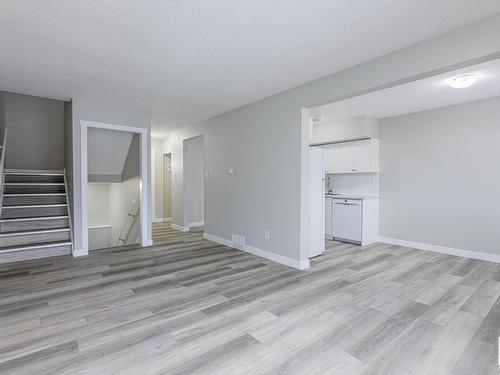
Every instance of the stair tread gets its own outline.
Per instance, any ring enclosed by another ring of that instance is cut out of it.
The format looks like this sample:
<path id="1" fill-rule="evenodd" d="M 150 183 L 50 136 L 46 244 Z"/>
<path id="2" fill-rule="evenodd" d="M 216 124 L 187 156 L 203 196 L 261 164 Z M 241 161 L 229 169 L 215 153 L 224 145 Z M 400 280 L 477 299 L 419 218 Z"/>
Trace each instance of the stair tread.
<path id="1" fill-rule="evenodd" d="M 6 237 L 16 235 L 14 236 L 29 235 L 35 234 L 54 233 L 68 231 L 71 229 L 68 227 L 57 227 L 55 228 L 45 228 L 26 230 L 3 232 L 0 233 L 0 238 L 2 237 Z"/>
<path id="2" fill-rule="evenodd" d="M 60 186 L 65 185 L 64 183 L 48 182 L 6 182 L 5 181 L 4 186 L 10 185 L 14 185 L 33 186 L 41 186 L 56 185 Z"/>
<path id="3" fill-rule="evenodd" d="M 68 219 L 69 217 L 68 215 L 62 216 L 44 216 L 36 217 L 16 218 L 6 218 L 0 219 L 0 223 L 5 222 L 24 221 L 28 221 L 47 220 Z"/>
<path id="4" fill-rule="evenodd" d="M 24 208 L 28 208 L 45 207 L 60 207 L 67 206 L 67 203 L 50 203 L 48 204 L 38 204 L 18 205 L 6 206 L 2 206 L 2 210 L 5 209 Z"/>
<path id="5" fill-rule="evenodd" d="M 16 197 L 35 196 L 64 196 L 67 194 L 65 193 L 4 193 L 3 196 L 6 197 L 6 196 L 11 197 Z"/>
<path id="6" fill-rule="evenodd" d="M 19 251 L 27 250 L 42 249 L 59 246 L 71 246 L 72 242 L 70 241 L 57 241 L 55 242 L 49 242 L 36 244 L 24 245 L 12 246 L 1 248 L 0 249 L 0 253 Z"/>

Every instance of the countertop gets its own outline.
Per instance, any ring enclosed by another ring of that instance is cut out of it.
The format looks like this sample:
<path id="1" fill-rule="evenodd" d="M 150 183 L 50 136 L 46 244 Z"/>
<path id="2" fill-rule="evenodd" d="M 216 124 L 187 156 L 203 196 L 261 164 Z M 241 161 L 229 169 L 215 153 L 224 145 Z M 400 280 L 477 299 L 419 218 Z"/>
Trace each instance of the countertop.
<path id="1" fill-rule="evenodd" d="M 325 194 L 325 197 L 329 198 L 340 199 L 353 199 L 357 200 L 372 199 L 379 199 L 380 197 L 381 196 L 371 195 L 364 195 L 346 194 Z"/>

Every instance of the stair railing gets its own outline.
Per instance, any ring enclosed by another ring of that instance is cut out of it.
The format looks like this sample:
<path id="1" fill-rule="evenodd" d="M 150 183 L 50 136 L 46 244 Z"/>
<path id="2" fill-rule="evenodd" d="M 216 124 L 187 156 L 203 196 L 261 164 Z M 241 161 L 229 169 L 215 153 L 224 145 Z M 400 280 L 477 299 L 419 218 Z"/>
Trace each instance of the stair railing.
<path id="1" fill-rule="evenodd" d="M 137 218 L 139 210 L 136 200 L 132 200 L 131 204 L 127 213 L 127 217 L 126 218 L 118 239 L 115 246 L 122 246 L 127 244 L 129 239 L 130 234 Z"/>
<path id="2" fill-rule="evenodd" d="M 2 144 L 0 145 L 1 149 L 0 158 L 0 216 L 1 218 L 1 213 L 3 201 L 4 178 L 4 169 L 5 161 L 6 149 L 6 145 L 8 129 L 6 127 L 3 134 Z"/>

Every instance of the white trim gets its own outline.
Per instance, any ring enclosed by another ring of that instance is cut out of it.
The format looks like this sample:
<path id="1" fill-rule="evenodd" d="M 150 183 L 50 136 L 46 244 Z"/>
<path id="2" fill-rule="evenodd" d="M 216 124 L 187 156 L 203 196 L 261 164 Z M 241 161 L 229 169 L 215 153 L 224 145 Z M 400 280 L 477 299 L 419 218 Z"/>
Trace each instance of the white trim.
<path id="1" fill-rule="evenodd" d="M 152 218 L 152 223 L 159 223 L 164 222 L 164 218 Z"/>
<path id="2" fill-rule="evenodd" d="M 140 138 L 140 145 L 139 149 L 140 159 L 140 226 L 141 246 L 151 246 L 153 242 L 152 238 L 150 210 L 150 206 L 148 198 L 150 194 L 148 162 L 148 141 L 149 129 L 97 122 L 82 120 L 80 121 L 81 131 L 80 149 L 81 155 L 81 219 L 82 249 L 73 249 L 73 256 L 87 256 L 89 251 L 88 240 L 88 159 L 87 134 L 89 127 L 96 128 L 130 132 L 139 134 Z"/>
<path id="3" fill-rule="evenodd" d="M 88 255 L 88 251 L 84 251 L 83 249 L 73 249 L 73 257 L 79 257 L 86 256 Z"/>
<path id="4" fill-rule="evenodd" d="M 196 222 L 190 223 L 189 222 L 188 227 L 193 227 L 202 226 L 204 225 L 204 221 L 200 221 Z"/>
<path id="5" fill-rule="evenodd" d="M 309 259 L 298 261 L 294 259 L 276 254 L 265 250 L 259 249 L 255 247 L 245 244 L 243 248 L 243 251 L 247 252 L 260 257 L 265 258 L 278 263 L 301 270 L 307 269 L 310 267 L 310 263 Z M 208 233 L 204 233 L 202 237 L 210 241 L 218 243 L 225 246 L 232 247 L 232 241 Z"/>
<path id="6" fill-rule="evenodd" d="M 98 225 L 96 226 L 89 226 L 88 229 L 91 230 L 96 229 L 111 228 L 111 225 Z"/>
<path id="7" fill-rule="evenodd" d="M 203 233 L 203 238 L 210 241 L 217 243 L 218 243 L 225 246 L 232 247 L 232 241 L 207 233 Z"/>
<path id="8" fill-rule="evenodd" d="M 403 240 L 379 236 L 378 240 L 380 242 L 392 245 L 402 246 L 412 248 L 444 254 L 468 258 L 491 262 L 500 263 L 500 255 L 482 252 L 447 247 L 436 245 Z"/>
<path id="9" fill-rule="evenodd" d="M 183 232 L 187 232 L 189 231 L 189 227 L 187 226 L 182 226 L 172 223 L 170 225 L 172 229 L 173 229 Z"/>

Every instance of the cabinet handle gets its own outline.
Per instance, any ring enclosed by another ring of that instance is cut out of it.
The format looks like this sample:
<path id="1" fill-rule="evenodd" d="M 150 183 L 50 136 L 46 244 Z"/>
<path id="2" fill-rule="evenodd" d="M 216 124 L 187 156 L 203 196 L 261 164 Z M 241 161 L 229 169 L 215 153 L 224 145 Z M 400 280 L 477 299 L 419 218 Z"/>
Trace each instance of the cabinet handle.
<path id="1" fill-rule="evenodd" d="M 341 205 L 346 205 L 348 206 L 353 205 L 357 206 L 359 204 L 353 203 L 349 203 L 337 202 L 334 204 Z"/>

